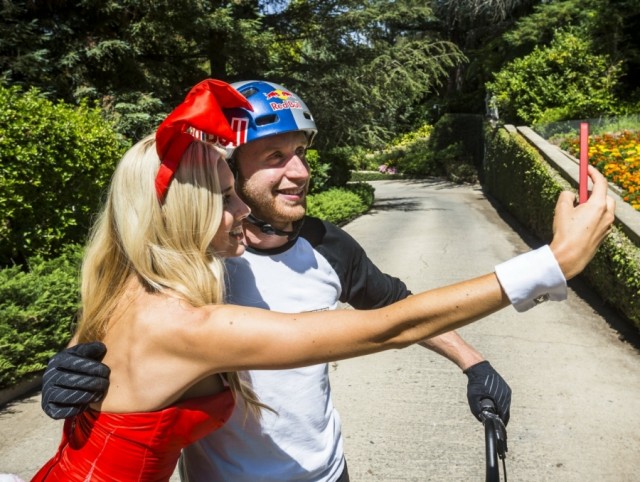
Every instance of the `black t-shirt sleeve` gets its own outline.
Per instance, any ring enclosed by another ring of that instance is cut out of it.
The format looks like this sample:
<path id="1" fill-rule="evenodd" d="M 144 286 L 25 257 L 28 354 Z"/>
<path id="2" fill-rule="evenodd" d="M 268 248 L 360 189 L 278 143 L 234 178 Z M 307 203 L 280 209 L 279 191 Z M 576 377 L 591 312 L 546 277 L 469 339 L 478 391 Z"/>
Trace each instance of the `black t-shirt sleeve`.
<path id="1" fill-rule="evenodd" d="M 307 216 L 300 235 L 309 241 L 312 245 L 331 265 L 338 275 L 342 286 L 340 301 L 349 304 L 357 309 L 370 309 L 382 307 L 404 298 L 411 294 L 404 283 L 399 279 L 384 273 L 369 259 L 364 250 L 350 235 L 340 228 L 330 223 Z"/>

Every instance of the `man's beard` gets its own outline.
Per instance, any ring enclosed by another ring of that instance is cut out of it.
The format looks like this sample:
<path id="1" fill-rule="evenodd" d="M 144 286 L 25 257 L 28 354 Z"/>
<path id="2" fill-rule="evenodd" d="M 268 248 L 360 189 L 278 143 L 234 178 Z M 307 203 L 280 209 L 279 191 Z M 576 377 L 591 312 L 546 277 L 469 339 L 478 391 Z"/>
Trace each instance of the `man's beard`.
<path id="1" fill-rule="evenodd" d="M 269 191 L 255 191 L 249 183 L 242 181 L 238 181 L 238 193 L 243 200 L 251 209 L 253 215 L 257 218 L 278 227 L 283 227 L 302 218 L 306 211 L 306 194 L 301 204 L 292 205 L 284 202 L 278 202 L 277 198 Z"/>

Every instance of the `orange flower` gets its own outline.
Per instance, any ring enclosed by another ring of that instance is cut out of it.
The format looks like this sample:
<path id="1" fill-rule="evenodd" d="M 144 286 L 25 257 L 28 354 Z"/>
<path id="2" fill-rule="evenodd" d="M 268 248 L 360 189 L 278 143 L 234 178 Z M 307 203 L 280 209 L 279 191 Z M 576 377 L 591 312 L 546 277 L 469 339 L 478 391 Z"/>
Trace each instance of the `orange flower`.
<path id="1" fill-rule="evenodd" d="M 598 167 L 608 179 L 622 189 L 622 198 L 631 204 L 635 209 L 640 210 L 640 131 L 634 132 L 628 130 L 618 133 L 611 133 L 590 136 L 590 144 L 588 152 L 590 164 Z M 577 157 L 579 156 L 579 138 L 577 137 L 564 142 L 563 146 L 568 152 Z"/>

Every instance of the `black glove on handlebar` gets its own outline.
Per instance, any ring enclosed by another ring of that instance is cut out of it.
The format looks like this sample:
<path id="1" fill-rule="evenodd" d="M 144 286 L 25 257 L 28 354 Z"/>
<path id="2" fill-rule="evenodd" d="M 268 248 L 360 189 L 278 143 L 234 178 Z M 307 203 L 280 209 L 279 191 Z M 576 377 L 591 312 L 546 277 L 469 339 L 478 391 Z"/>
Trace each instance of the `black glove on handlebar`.
<path id="1" fill-rule="evenodd" d="M 488 361 L 483 361 L 472 366 L 463 372 L 468 376 L 467 395 L 468 401 L 472 413 L 478 420 L 482 421 L 480 416 L 482 411 L 481 400 L 488 398 L 493 400 L 499 415 L 506 427 L 510 417 L 511 389 L 504 379 L 495 371 Z"/>
<path id="2" fill-rule="evenodd" d="M 109 385 L 109 379 L 110 369 L 101 362 L 106 352 L 106 346 L 100 342 L 78 344 L 59 353 L 52 357 L 43 376 L 42 399 L 42 408 L 47 415 L 54 419 L 61 419 L 76 415 L 84 410 L 88 404 L 100 401 L 103 397 Z"/>

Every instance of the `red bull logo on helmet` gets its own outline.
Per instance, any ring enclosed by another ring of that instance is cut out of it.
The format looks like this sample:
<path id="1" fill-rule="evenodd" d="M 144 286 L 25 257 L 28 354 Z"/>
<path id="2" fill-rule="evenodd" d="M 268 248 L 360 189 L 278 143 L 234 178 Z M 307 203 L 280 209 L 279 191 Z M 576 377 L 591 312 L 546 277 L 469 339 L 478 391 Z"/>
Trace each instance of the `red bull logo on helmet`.
<path id="1" fill-rule="evenodd" d="M 286 100 L 293 95 L 292 93 L 281 89 L 275 89 L 277 90 L 273 90 L 265 95 L 267 99 L 275 99 Z"/>
<path id="2" fill-rule="evenodd" d="M 268 100 L 274 100 L 269 103 L 272 109 L 272 110 L 295 109 L 302 109 L 301 103 L 297 100 L 293 99 L 289 99 L 295 96 L 290 92 L 281 89 L 277 89 L 265 94 L 265 95 Z"/>

